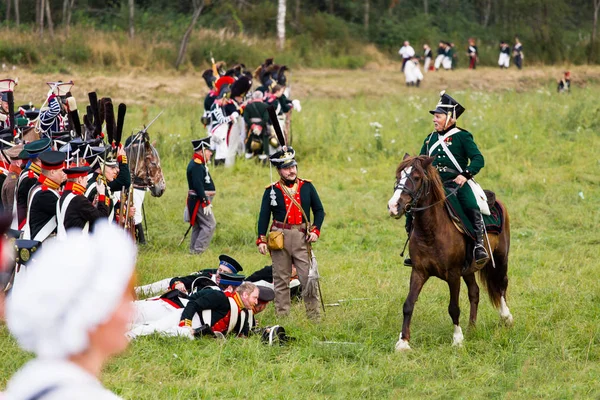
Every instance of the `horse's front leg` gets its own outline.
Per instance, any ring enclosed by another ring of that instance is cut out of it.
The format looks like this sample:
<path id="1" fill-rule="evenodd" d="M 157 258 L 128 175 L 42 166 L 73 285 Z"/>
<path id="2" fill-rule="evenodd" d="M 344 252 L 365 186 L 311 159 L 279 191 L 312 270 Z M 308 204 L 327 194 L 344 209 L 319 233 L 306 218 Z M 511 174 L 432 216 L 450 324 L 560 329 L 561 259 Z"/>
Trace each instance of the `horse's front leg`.
<path id="1" fill-rule="evenodd" d="M 470 274 L 463 277 L 468 289 L 468 294 L 470 305 L 470 313 L 469 324 L 473 327 L 476 323 L 478 311 L 479 295 L 480 291 L 474 274 Z"/>
<path id="2" fill-rule="evenodd" d="M 459 324 L 460 310 L 459 304 L 460 284 L 460 275 L 456 274 L 456 276 L 452 275 L 448 277 L 448 284 L 450 291 L 450 302 L 448 307 L 448 311 L 452 319 L 454 325 L 453 342 L 453 346 L 461 346 L 464 340 L 463 334 Z"/>
<path id="3" fill-rule="evenodd" d="M 401 333 L 398 341 L 395 346 L 396 351 L 410 350 L 410 347 L 408 343 L 410 339 L 410 324 L 415 304 L 422 288 L 430 276 L 425 272 L 417 269 L 413 267 L 410 279 L 410 286 L 409 293 L 403 307 L 403 324 Z"/>

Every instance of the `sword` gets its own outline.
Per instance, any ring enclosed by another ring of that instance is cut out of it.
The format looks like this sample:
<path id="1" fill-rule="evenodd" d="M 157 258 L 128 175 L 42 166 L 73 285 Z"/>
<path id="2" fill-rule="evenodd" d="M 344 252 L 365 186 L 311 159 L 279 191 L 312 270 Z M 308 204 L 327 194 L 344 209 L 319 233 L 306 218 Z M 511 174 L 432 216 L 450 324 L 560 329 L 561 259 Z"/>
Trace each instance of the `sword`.
<path id="1" fill-rule="evenodd" d="M 184 235 L 180 241 L 178 245 L 179 248 L 189 233 L 190 229 L 191 231 L 192 225 L 190 225 Z"/>
<path id="2" fill-rule="evenodd" d="M 149 240 L 150 239 L 148 230 L 147 225 L 147 220 L 145 210 L 144 203 L 142 203 L 142 211 L 145 228 L 146 233 L 148 242 Z"/>

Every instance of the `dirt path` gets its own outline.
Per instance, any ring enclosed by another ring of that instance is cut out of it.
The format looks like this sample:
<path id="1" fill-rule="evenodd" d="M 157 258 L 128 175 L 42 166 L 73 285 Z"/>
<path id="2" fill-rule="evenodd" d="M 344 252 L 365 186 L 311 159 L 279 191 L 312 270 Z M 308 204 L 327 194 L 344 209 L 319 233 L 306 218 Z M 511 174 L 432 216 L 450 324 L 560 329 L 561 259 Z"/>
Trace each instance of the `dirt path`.
<path id="1" fill-rule="evenodd" d="M 385 69 L 331 70 L 297 69 L 291 72 L 288 76 L 295 97 L 302 99 L 312 96 L 324 96 L 334 98 L 345 98 L 362 95 L 380 98 L 387 95 L 396 95 L 403 92 L 412 93 L 438 91 L 444 89 L 452 91 L 467 89 L 486 91 L 514 90 L 519 91 L 536 90 L 542 87 L 553 91 L 564 70 L 564 67 L 529 67 L 521 71 L 515 69 L 501 70 L 494 68 L 481 68 L 474 71 L 463 69 L 452 71 L 428 72 L 420 88 L 407 88 L 404 84 L 404 76 L 399 71 L 399 64 L 393 64 Z M 187 100 L 197 104 L 201 102 L 208 91 L 200 73 L 178 73 L 174 71 L 163 71 L 156 73 L 132 70 L 118 74 L 112 73 L 73 70 L 71 75 L 47 74 L 35 74 L 23 69 L 17 69 L 8 73 L 4 71 L 3 76 L 20 78 L 16 93 L 16 103 L 21 104 L 31 101 L 39 108 L 48 90 L 47 81 L 72 79 L 76 84 L 73 90 L 75 96 L 83 104 L 87 104 L 87 92 L 94 90 L 101 96 L 108 96 L 128 104 L 153 104 L 168 99 Z M 581 87 L 600 82 L 600 67 L 571 67 L 574 87 Z"/>

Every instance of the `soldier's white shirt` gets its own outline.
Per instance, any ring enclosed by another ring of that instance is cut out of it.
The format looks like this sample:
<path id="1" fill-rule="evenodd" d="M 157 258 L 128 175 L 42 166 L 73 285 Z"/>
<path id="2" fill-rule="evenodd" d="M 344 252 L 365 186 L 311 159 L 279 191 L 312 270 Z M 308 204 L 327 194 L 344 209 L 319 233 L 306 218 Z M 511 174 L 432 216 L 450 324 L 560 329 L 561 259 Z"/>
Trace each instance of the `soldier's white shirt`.
<path id="1" fill-rule="evenodd" d="M 21 368 L 11 379 L 8 383 L 7 390 L 4 394 L 3 400 L 26 400 L 49 388 L 55 388 L 42 397 L 43 400 L 74 400 L 78 399 L 95 400 L 117 400 L 122 398 L 104 388 L 98 379 L 80 367 L 66 360 L 54 359 L 34 359 Z"/>

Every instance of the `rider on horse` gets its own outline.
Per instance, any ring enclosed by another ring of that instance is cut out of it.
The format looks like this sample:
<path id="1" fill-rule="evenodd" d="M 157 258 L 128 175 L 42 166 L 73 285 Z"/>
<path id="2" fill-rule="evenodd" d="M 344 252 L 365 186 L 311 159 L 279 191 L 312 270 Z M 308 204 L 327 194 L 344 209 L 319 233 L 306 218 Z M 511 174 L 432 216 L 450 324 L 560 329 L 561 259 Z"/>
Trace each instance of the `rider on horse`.
<path id="1" fill-rule="evenodd" d="M 440 100 L 435 109 L 429 112 L 433 115 L 434 130 L 424 141 L 420 154 L 435 157 L 432 165 L 437 169 L 444 184 L 457 185 L 461 188 L 455 194 L 474 229 L 476 240 L 474 251 L 474 259 L 478 265 L 484 264 L 488 259 L 488 255 L 485 249 L 483 240 L 484 232 L 484 225 L 481 212 L 474 194 L 470 186 L 465 183 L 478 173 L 484 165 L 484 158 L 474 141 L 472 134 L 456 126 L 456 121 L 466 109 L 443 91 Z M 412 229 L 412 214 L 406 214 L 406 230 L 409 237 Z M 412 266 L 412 259 L 408 258 L 403 263 L 408 266 Z"/>

